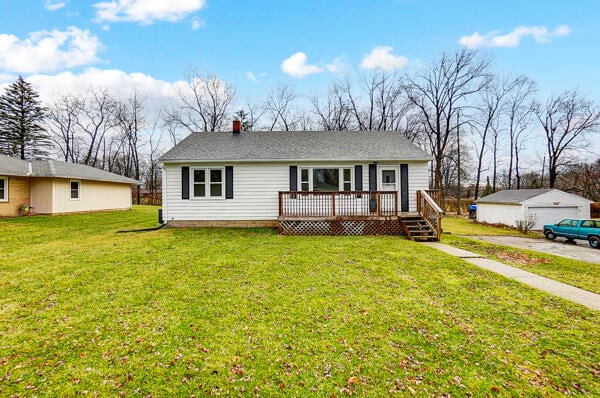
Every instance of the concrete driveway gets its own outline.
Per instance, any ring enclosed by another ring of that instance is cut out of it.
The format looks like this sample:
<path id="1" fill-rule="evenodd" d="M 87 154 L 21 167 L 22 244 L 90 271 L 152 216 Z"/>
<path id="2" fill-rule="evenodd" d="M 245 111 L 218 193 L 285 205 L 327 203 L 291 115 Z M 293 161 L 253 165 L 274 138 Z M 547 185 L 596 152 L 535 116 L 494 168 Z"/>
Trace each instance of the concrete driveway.
<path id="1" fill-rule="evenodd" d="M 587 241 L 576 241 L 577 244 L 569 243 L 563 238 L 558 238 L 553 241 L 542 239 L 536 239 L 524 237 L 506 236 L 470 236 L 470 238 L 484 241 L 490 243 L 537 251 L 551 254 L 577 260 L 600 264 L 600 250 L 591 248 Z"/>

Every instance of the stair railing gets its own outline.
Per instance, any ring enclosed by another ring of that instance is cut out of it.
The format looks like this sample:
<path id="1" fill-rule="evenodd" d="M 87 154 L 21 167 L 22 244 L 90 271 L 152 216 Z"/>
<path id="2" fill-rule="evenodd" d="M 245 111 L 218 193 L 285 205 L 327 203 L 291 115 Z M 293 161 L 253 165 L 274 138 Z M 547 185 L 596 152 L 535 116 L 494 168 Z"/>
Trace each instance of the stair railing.
<path id="1" fill-rule="evenodd" d="M 441 226 L 441 222 L 442 216 L 444 212 L 435 200 L 425 191 L 419 190 L 417 193 L 417 210 L 434 231 L 437 239 L 441 236 L 442 229 Z"/>

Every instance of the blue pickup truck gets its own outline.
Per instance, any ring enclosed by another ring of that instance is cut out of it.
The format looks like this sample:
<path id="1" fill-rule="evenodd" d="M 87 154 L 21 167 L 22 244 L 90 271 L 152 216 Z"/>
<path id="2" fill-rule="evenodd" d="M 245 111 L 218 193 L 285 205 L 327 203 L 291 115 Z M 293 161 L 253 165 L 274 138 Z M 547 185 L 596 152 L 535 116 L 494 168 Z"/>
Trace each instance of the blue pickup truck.
<path id="1" fill-rule="evenodd" d="M 543 232 L 546 238 L 546 239 L 553 240 L 558 237 L 563 237 L 569 240 L 587 240 L 592 248 L 600 248 L 600 220 L 594 220 L 565 219 L 556 224 L 548 225 L 543 225 Z"/>

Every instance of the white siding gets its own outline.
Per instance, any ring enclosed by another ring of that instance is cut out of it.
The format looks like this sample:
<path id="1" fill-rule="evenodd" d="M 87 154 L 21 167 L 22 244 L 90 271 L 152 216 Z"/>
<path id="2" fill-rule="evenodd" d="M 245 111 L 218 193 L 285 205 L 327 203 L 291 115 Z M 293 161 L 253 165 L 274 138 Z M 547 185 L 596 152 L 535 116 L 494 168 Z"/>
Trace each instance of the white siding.
<path id="1" fill-rule="evenodd" d="M 278 199 L 278 191 L 289 191 L 289 166 L 294 165 L 300 167 L 346 167 L 354 169 L 355 163 L 305 163 L 245 163 L 233 165 L 233 199 L 182 199 L 181 172 L 181 166 L 196 167 L 223 167 L 230 164 L 217 163 L 205 164 L 169 164 L 163 165 L 163 217 L 165 221 L 199 221 L 256 220 L 277 220 L 279 204 Z M 388 163 L 379 166 L 399 165 L 401 163 L 408 163 L 409 181 L 409 201 L 410 211 L 416 211 L 416 190 L 428 188 L 427 162 L 400 162 L 392 164 Z M 363 190 L 368 190 L 369 176 L 369 164 L 365 163 L 362 168 Z"/>
<path id="2" fill-rule="evenodd" d="M 30 191 L 31 199 L 32 212 L 39 214 L 53 214 L 53 199 L 52 178 L 32 178 Z"/>
<path id="3" fill-rule="evenodd" d="M 194 199 L 182 200 L 181 195 L 181 166 L 201 167 L 201 165 L 194 164 L 180 165 L 165 165 L 163 177 L 163 217 L 165 221 L 236 220 L 276 220 L 278 216 L 278 191 L 289 191 L 289 164 L 239 164 L 233 166 L 233 199 Z M 226 166 L 224 164 L 211 164 L 210 167 Z"/>
<path id="4" fill-rule="evenodd" d="M 413 212 L 417 210 L 416 206 L 416 192 L 419 190 L 426 190 L 429 188 L 428 167 L 428 162 L 415 162 L 413 163 L 408 163 L 409 185 L 409 211 Z"/>
<path id="5" fill-rule="evenodd" d="M 530 208 L 540 208 L 544 207 L 555 208 L 565 208 L 565 209 L 577 207 L 577 214 L 573 217 L 573 209 L 565 210 L 564 216 L 560 216 L 560 211 L 553 211 L 560 220 L 571 217 L 585 219 L 590 218 L 590 205 L 591 201 L 579 196 L 570 194 L 566 192 L 555 189 L 523 202 L 523 204 L 526 209 L 525 211 Z"/>
<path id="6" fill-rule="evenodd" d="M 541 229 L 544 224 L 550 224 L 555 223 L 565 218 L 590 218 L 590 200 L 555 189 L 547 192 L 535 197 L 524 201 L 520 204 L 498 204 L 480 203 L 478 206 L 477 217 L 478 221 L 493 223 L 501 223 L 507 225 L 516 226 L 517 220 L 524 220 L 531 216 L 535 218 L 535 224 L 532 229 Z"/>
<path id="7" fill-rule="evenodd" d="M 49 178 L 39 179 L 35 178 L 32 183 L 32 204 L 34 212 L 42 214 L 54 214 L 78 212 L 106 210 L 126 209 L 131 208 L 131 184 L 83 180 L 75 180 L 80 182 L 79 199 L 75 200 L 70 198 L 70 179 L 58 178 Z"/>
<path id="8" fill-rule="evenodd" d="M 505 225 L 516 226 L 516 221 L 523 218 L 523 207 L 520 205 L 499 204 L 479 203 L 477 211 L 477 221 L 493 224 L 503 224 Z"/>

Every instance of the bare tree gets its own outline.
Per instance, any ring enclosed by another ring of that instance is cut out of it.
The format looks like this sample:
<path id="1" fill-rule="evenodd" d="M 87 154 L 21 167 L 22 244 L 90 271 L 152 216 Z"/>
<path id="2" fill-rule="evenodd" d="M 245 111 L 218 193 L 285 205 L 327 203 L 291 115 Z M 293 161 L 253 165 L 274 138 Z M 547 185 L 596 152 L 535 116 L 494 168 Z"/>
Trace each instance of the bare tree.
<path id="1" fill-rule="evenodd" d="M 478 144 L 478 149 L 477 168 L 475 186 L 475 199 L 479 198 L 478 197 L 481 180 L 481 175 L 484 159 L 484 154 L 487 148 L 491 149 L 492 153 L 492 190 L 496 192 L 497 182 L 498 154 L 499 146 L 498 140 L 501 133 L 500 120 L 502 116 L 506 96 L 514 89 L 515 81 L 508 78 L 492 78 L 489 83 L 481 93 L 481 99 L 479 103 L 475 108 L 476 110 L 474 119 L 472 124 L 473 128 L 478 134 L 481 140 Z"/>
<path id="2" fill-rule="evenodd" d="M 241 109 L 234 114 L 235 117 L 240 120 L 241 124 L 241 131 L 253 131 L 258 125 L 260 119 L 264 113 L 264 110 L 256 104 L 248 101 L 245 108 Z"/>
<path id="3" fill-rule="evenodd" d="M 516 190 L 521 188 L 519 156 L 526 138 L 532 115 L 532 96 L 536 90 L 536 85 L 534 81 L 525 76 L 518 76 L 514 81 L 513 90 L 508 93 L 506 101 L 506 114 L 507 120 L 506 124 L 508 131 L 510 152 L 507 174 L 507 188 L 512 190 L 513 182 L 513 171 L 516 182 Z"/>
<path id="4" fill-rule="evenodd" d="M 80 139 L 78 135 L 77 123 L 81 109 L 83 108 L 84 101 L 81 97 L 74 95 L 70 96 L 64 95 L 52 103 L 48 109 L 47 128 L 50 133 L 50 137 L 61 156 L 66 161 L 76 163 L 80 161 Z"/>
<path id="5" fill-rule="evenodd" d="M 190 132 L 206 132 L 221 131 L 228 127 L 228 119 L 230 116 L 230 108 L 235 98 L 235 89 L 226 82 L 212 75 L 201 75 L 194 71 L 189 74 L 187 86 L 179 90 L 178 96 L 180 101 L 179 108 L 168 113 L 165 121 L 175 127 L 181 127 Z"/>
<path id="6" fill-rule="evenodd" d="M 600 201 L 600 159 L 598 159 L 594 162 L 579 162 L 569 166 L 569 167 L 557 176 L 556 186 L 563 190 L 577 194 L 597 202 Z"/>
<path id="7" fill-rule="evenodd" d="M 141 131 L 144 127 L 144 118 L 143 114 L 144 104 L 144 99 L 140 97 L 136 90 L 128 98 L 117 102 L 114 109 L 114 116 L 119 134 L 115 137 L 118 142 L 118 149 L 115 154 L 112 154 L 113 163 L 109 166 L 109 170 L 135 179 L 139 181 L 141 177 L 140 160 L 140 135 Z M 138 189 L 138 202 L 140 198 Z"/>
<path id="8" fill-rule="evenodd" d="M 347 78 L 343 88 L 347 98 L 347 103 L 350 109 L 357 129 L 366 131 L 377 130 L 400 130 L 403 124 L 411 105 L 404 94 L 404 86 L 397 74 L 386 72 L 378 72 L 362 77 L 358 91 L 356 92 Z"/>
<path id="9" fill-rule="evenodd" d="M 288 131 L 296 131 L 302 119 L 295 108 L 295 103 L 299 95 L 289 85 L 283 84 L 270 92 L 265 100 L 264 109 L 266 114 L 270 118 L 268 130 L 271 131 L 277 130 Z"/>
<path id="10" fill-rule="evenodd" d="M 343 131 L 352 129 L 351 120 L 352 110 L 349 102 L 345 95 L 344 87 L 339 82 L 334 82 L 329 88 L 326 96 L 323 100 L 316 96 L 311 99 L 313 107 L 313 113 L 317 116 L 316 124 L 320 130 L 330 130 Z"/>
<path id="11" fill-rule="evenodd" d="M 114 111 L 116 102 L 107 89 L 102 90 L 92 90 L 84 100 L 77 119 L 76 124 L 82 135 L 82 141 L 85 148 L 83 151 L 81 163 L 105 169 L 105 158 L 99 156 L 102 150 L 106 148 L 106 143 L 105 139 L 109 131 L 115 126 Z"/>
<path id="12" fill-rule="evenodd" d="M 491 61 L 487 58 L 481 57 L 474 51 L 463 49 L 451 54 L 443 54 L 428 67 L 426 72 L 415 77 L 406 76 L 407 82 L 406 88 L 409 100 L 415 106 L 423 121 L 427 140 L 434 159 L 434 187 L 443 190 L 442 171 L 442 164 L 450 138 L 455 134 L 456 124 L 452 122 L 456 117 L 458 110 L 465 105 L 472 95 L 484 89 L 489 79 L 489 69 Z"/>
<path id="13" fill-rule="evenodd" d="M 558 174 L 563 167 L 569 164 L 574 150 L 581 149 L 588 145 L 588 136 L 594 133 L 598 133 L 600 128 L 600 108 L 575 90 L 568 90 L 557 96 L 550 97 L 543 106 L 537 102 L 534 107 L 534 113 L 545 131 L 546 147 L 548 159 L 549 188 L 554 188 Z"/>
<path id="14" fill-rule="evenodd" d="M 148 145 L 147 160 L 145 163 L 144 185 L 149 198 L 149 204 L 156 205 L 161 203 L 161 185 L 162 179 L 161 170 L 159 166 L 158 159 L 161 153 L 161 142 L 162 136 L 160 132 L 161 121 L 162 117 L 160 110 L 152 123 L 147 141 Z"/>

